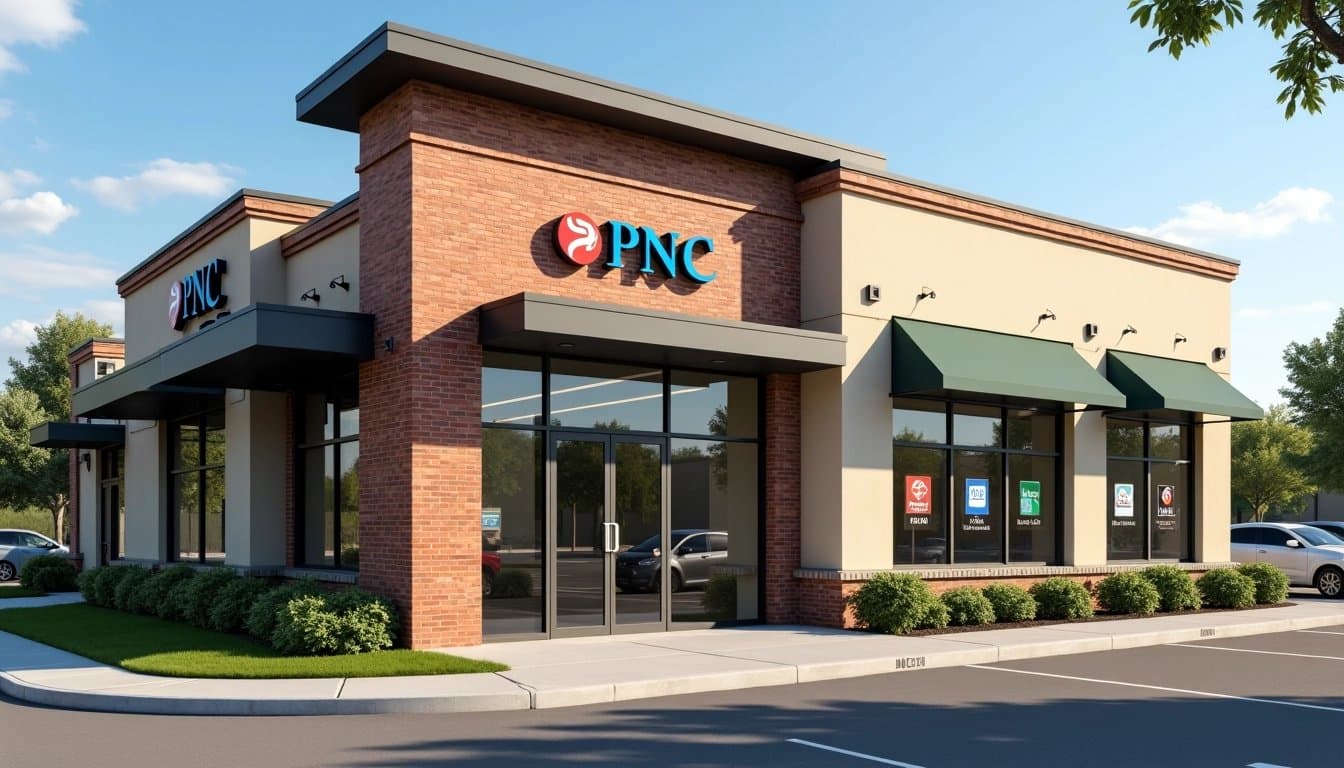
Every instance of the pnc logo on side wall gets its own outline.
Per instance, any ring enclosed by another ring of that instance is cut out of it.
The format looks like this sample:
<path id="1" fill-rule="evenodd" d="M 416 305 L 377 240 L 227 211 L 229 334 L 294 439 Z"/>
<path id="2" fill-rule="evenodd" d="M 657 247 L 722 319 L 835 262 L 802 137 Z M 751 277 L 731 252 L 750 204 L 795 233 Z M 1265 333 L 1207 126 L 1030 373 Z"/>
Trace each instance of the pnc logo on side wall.
<path id="1" fill-rule="evenodd" d="M 222 277 L 227 271 L 227 262 L 222 259 L 215 259 L 171 284 L 169 291 L 169 324 L 175 330 L 181 330 L 188 320 L 222 308 L 227 304 L 227 297 L 222 291 Z"/>
<path id="2" fill-rule="evenodd" d="M 703 236 L 694 236 L 682 240 L 679 232 L 660 234 L 648 226 L 637 226 L 623 221 L 611 220 L 605 226 L 607 236 L 593 218 L 581 212 L 570 212 L 559 217 L 555 222 L 553 242 L 558 254 L 576 266 L 586 266 L 595 263 L 606 251 L 608 260 L 601 265 L 608 269 L 621 269 L 624 265 L 623 258 L 628 251 L 636 251 L 641 256 L 640 272 L 644 274 L 661 273 L 670 280 L 682 276 L 695 283 L 706 284 L 717 278 L 717 272 L 705 273 L 698 268 L 695 261 L 714 252 L 713 239 Z"/>

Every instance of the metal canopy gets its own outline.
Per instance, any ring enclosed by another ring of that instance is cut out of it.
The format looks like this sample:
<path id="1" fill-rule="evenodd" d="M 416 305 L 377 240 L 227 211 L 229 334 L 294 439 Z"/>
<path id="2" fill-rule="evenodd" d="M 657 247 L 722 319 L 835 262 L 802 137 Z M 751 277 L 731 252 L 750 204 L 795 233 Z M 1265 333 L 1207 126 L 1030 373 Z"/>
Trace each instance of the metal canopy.
<path id="1" fill-rule="evenodd" d="M 331 379 L 356 372 L 358 363 L 373 356 L 373 319 L 370 315 L 257 303 L 222 318 L 141 361 L 75 391 L 72 396 L 74 415 L 109 418 L 160 419 L 219 406 L 225 388 L 279 391 L 303 390 L 327 384 Z"/>
<path id="2" fill-rule="evenodd" d="M 526 293 L 521 294 L 481 307 L 479 343 L 488 348 L 535 353 L 550 353 L 639 364 L 704 369 L 747 374 L 808 372 L 844 365 L 846 338 L 842 335 L 745 322 L 718 320 Z"/>
<path id="3" fill-rule="evenodd" d="M 1123 407 L 1125 398 L 1066 343 L 902 318 L 892 318 L 892 396 L 918 395 L 982 400 L 1008 404 L 1082 404 L 1089 409 Z"/>
<path id="4" fill-rule="evenodd" d="M 1107 351 L 1107 379 L 1125 394 L 1127 402 L 1121 412 L 1150 417 L 1187 419 L 1192 412 L 1225 417 L 1232 421 L 1260 420 L 1264 417 L 1263 410 L 1205 364 L 1128 352 Z"/>
<path id="5" fill-rule="evenodd" d="M 30 445 L 34 447 L 58 449 L 92 449 L 124 445 L 125 439 L 125 426 L 118 424 L 97 424 L 77 422 L 46 422 L 33 428 L 30 433 Z"/>

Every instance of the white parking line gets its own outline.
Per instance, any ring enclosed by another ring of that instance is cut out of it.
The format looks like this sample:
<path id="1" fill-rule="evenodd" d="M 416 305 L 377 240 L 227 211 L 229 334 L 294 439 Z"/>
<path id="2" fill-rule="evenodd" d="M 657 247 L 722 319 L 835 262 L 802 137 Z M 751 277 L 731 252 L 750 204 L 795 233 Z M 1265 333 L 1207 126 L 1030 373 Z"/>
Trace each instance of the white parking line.
<path id="1" fill-rule="evenodd" d="M 968 665 L 967 668 L 1028 675 L 1084 682 L 1112 685 L 1221 699 L 1276 705 L 1344 714 L 1344 708 L 1340 708 L 1286 701 L 1246 697 L 1211 692 L 1092 678 L 980 665 Z"/>
<path id="2" fill-rule="evenodd" d="M 1306 633 L 1318 634 L 1333 635 L 1344 635 L 1344 632 L 1331 631 L 1317 630 L 1297 630 L 1297 632 Z"/>
<path id="3" fill-rule="evenodd" d="M 1255 762 L 1257 763 L 1248 764 L 1246 768 L 1290 768 L 1289 766 L 1285 766 L 1261 762 Z"/>
<path id="4" fill-rule="evenodd" d="M 1271 651 L 1267 650 L 1249 649 L 1204 645 L 1169 644 L 1168 647 L 1173 647 L 1214 650 L 1282 656 L 1328 660 L 1344 661 L 1344 657 Z"/>
<path id="5" fill-rule="evenodd" d="M 804 740 L 791 738 L 788 742 L 831 752 L 886 765 L 895 766 L 899 768 L 923 768 L 916 765 L 887 759 Z"/>

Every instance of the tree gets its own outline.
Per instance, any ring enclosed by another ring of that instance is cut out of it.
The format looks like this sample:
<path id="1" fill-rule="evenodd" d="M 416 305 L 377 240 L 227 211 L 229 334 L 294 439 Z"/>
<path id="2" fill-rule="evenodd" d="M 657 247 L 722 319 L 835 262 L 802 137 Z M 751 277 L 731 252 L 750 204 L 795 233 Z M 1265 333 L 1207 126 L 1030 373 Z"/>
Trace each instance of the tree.
<path id="1" fill-rule="evenodd" d="M 107 337 L 113 332 L 110 326 L 91 319 L 77 312 L 71 316 L 58 311 L 51 323 L 35 328 L 36 340 L 26 347 L 26 362 L 11 357 L 8 362 L 12 370 L 11 386 L 30 391 L 37 395 L 40 404 L 51 420 L 65 421 L 70 419 L 70 384 L 68 356 L 75 346 L 91 338 Z"/>
<path id="2" fill-rule="evenodd" d="M 1290 503 L 1316 490 L 1301 465 L 1311 448 L 1312 438 L 1310 431 L 1294 423 L 1287 408 L 1281 404 L 1270 408 L 1263 421 L 1240 422 L 1232 426 L 1232 494 L 1249 504 L 1256 521 L 1263 521 L 1271 507 Z"/>
<path id="3" fill-rule="evenodd" d="M 50 417 L 42 409 L 37 395 L 25 390 L 11 387 L 0 394 L 0 504 L 17 507 L 38 506 L 51 513 L 55 538 L 62 539 L 64 532 L 64 516 L 69 498 L 69 465 L 65 451 L 36 448 L 29 445 L 30 430 Z"/>
<path id="4" fill-rule="evenodd" d="M 1317 486 L 1330 491 L 1344 491 L 1344 309 L 1323 339 L 1317 338 L 1305 343 L 1292 343 L 1284 351 L 1284 360 L 1289 386 L 1279 391 L 1295 415 L 1295 421 L 1312 432 L 1314 439 L 1305 462 L 1307 474 Z"/>
<path id="5" fill-rule="evenodd" d="M 1276 101 L 1285 105 L 1285 117 L 1292 117 L 1299 106 L 1312 114 L 1323 109 L 1325 92 L 1344 92 L 1344 76 L 1335 67 L 1344 64 L 1344 0 L 1259 0 L 1252 19 L 1262 28 L 1268 29 L 1276 40 L 1288 39 L 1283 45 L 1283 57 L 1269 69 L 1285 86 Z M 1152 26 L 1159 36 L 1150 44 L 1149 51 L 1164 47 L 1177 60 L 1184 50 L 1197 44 L 1208 45 L 1213 34 L 1243 22 L 1242 0 L 1130 0 L 1131 20 L 1146 28 Z"/>

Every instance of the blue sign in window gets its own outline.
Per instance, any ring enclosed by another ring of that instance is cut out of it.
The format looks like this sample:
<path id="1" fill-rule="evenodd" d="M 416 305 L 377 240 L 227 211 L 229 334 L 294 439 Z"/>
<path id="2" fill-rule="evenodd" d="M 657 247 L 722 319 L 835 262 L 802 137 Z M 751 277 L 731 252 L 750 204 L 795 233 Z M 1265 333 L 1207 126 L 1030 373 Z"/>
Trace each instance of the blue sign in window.
<path id="1" fill-rule="evenodd" d="M 965 500 L 964 511 L 967 516 L 989 516 L 989 480 L 981 478 L 966 478 L 965 483 Z"/>

